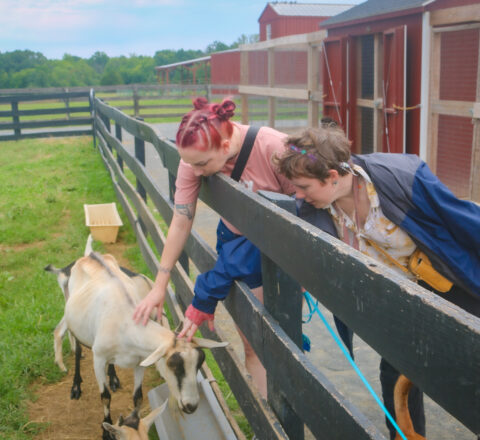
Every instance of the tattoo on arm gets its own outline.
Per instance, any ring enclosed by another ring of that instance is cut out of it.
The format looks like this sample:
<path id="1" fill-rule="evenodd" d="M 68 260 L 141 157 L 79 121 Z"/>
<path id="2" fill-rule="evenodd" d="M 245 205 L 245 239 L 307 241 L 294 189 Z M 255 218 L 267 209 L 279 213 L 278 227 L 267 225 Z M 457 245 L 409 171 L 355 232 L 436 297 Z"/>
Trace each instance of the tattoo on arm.
<path id="1" fill-rule="evenodd" d="M 192 220 L 194 215 L 194 206 L 193 202 L 188 204 L 176 204 L 175 206 L 175 210 L 178 214 L 183 215 L 184 215 L 190 220 Z"/>
<path id="2" fill-rule="evenodd" d="M 164 273 L 170 273 L 171 271 L 172 270 L 168 268 L 163 266 L 160 264 L 159 263 L 158 271 Z"/>

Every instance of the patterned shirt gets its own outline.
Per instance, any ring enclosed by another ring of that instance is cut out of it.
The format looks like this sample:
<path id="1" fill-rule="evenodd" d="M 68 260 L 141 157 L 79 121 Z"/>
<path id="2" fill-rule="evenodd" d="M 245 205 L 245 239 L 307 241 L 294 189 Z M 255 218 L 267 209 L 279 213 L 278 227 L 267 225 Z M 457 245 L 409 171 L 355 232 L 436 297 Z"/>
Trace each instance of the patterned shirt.
<path id="1" fill-rule="evenodd" d="M 401 264 L 407 268 L 409 258 L 416 248 L 415 244 L 406 232 L 385 217 L 380 206 L 378 195 L 367 173 L 359 165 L 354 165 L 353 169 L 363 180 L 366 186 L 370 207 L 365 223 L 362 229 L 358 229 L 355 221 L 345 214 L 339 207 L 332 204 L 327 207 L 333 219 L 339 238 L 343 241 L 347 241 L 353 246 L 354 238 L 358 239 L 359 250 L 363 253 L 386 265 L 397 272 L 415 281 L 415 277 L 413 274 L 404 272 L 381 252 L 375 249 L 368 241 L 373 242 Z M 344 240 L 344 230 L 348 233 L 348 240 Z"/>

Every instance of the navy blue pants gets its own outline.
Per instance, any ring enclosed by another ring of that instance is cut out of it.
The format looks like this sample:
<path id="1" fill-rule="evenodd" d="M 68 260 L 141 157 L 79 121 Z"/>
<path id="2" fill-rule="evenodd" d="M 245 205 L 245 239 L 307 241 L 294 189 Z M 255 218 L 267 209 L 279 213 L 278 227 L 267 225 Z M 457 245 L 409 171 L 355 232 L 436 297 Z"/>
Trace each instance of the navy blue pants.
<path id="1" fill-rule="evenodd" d="M 195 294 L 192 304 L 194 307 L 206 313 L 214 313 L 218 301 L 225 299 L 235 280 L 240 280 L 246 283 L 252 289 L 262 285 L 261 268 L 261 259 L 260 252 L 256 246 L 243 236 L 235 234 L 226 227 L 224 223 L 220 220 L 217 229 L 217 243 L 216 248 L 218 255 L 217 261 L 213 269 L 204 273 L 200 274 L 197 278 L 194 289 Z"/>

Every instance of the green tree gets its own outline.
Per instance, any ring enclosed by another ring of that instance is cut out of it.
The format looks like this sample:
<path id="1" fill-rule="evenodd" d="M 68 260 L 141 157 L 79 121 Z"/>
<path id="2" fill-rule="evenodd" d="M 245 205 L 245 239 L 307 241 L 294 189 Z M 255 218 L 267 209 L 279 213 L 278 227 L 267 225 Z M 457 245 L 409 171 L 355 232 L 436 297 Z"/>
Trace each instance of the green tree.
<path id="1" fill-rule="evenodd" d="M 87 60 L 88 64 L 100 75 L 102 74 L 109 59 L 108 55 L 105 52 L 97 51 Z"/>
<path id="2" fill-rule="evenodd" d="M 47 58 L 39 52 L 35 52 L 28 50 L 14 50 L 16 51 L 1 53 L 0 51 L 0 71 L 4 71 L 8 73 L 18 72 L 24 69 L 33 68 L 37 67 L 47 62 Z"/>
<path id="3" fill-rule="evenodd" d="M 216 40 L 208 45 L 205 51 L 208 54 L 212 53 L 226 50 L 230 49 L 230 47 L 224 43 Z"/>

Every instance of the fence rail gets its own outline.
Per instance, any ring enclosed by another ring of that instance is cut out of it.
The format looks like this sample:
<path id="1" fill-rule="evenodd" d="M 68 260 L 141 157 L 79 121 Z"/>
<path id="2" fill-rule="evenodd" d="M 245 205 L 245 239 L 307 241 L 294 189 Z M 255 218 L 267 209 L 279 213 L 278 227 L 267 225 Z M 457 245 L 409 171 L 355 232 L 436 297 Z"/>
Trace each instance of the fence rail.
<path id="1" fill-rule="evenodd" d="M 16 93 L 0 96 L 0 141 L 39 137 L 64 136 L 93 135 L 92 120 L 93 91 L 87 91 L 35 93 Z M 32 103 L 35 103 L 35 109 L 21 108 Z M 10 105 L 10 110 L 3 110 L 4 106 Z M 43 115 L 42 119 L 34 118 Z M 45 116 L 53 116 L 53 118 L 45 118 Z M 5 122 L 8 118 L 12 122 Z M 38 106 L 45 106 L 39 109 Z M 72 114 L 79 114 L 73 117 Z M 59 127 L 66 127 L 64 130 Z"/>
<path id="2" fill-rule="evenodd" d="M 200 194 L 201 200 L 238 228 L 262 251 L 265 306 L 259 303 L 243 283 L 237 283 L 224 303 L 231 316 L 250 342 L 268 371 L 268 403 L 260 398 L 242 364 L 230 348 L 214 351 L 214 356 L 247 418 L 259 438 L 303 439 L 303 424 L 307 425 L 315 437 L 333 439 L 384 439 L 378 429 L 316 369 L 298 347 L 301 333 L 301 295 L 296 294 L 301 284 L 396 368 L 404 373 L 433 399 L 476 434 L 480 433 L 480 395 L 478 381 L 480 374 L 480 320 L 409 281 L 378 267 L 373 261 L 276 205 L 288 206 L 293 201 L 277 195 L 252 193 L 227 177 L 215 175 L 205 179 Z M 136 157 L 128 153 L 120 140 L 122 128 L 136 137 L 136 146 L 145 142 L 153 144 L 173 183 L 180 158 L 174 144 L 157 136 L 153 128 L 96 99 L 95 104 L 95 132 L 105 165 L 111 174 L 116 192 L 136 233 L 142 254 L 154 274 L 158 268 L 158 261 L 146 238 L 150 236 L 156 250 L 161 253 L 165 240 L 145 202 L 148 197 L 168 225 L 173 215 L 172 185 L 168 195 L 157 187 L 141 159 L 141 147 Z M 171 290 L 166 302 L 178 322 L 193 296 L 193 287 L 188 275 L 188 265 L 184 259 L 172 270 L 171 279 L 175 286 L 175 296 Z M 215 262 L 215 253 L 193 230 L 184 251 L 201 272 L 210 269 Z M 142 197 L 122 173 L 125 164 L 137 178 L 137 188 L 143 188 Z M 201 332 L 208 337 L 227 340 L 220 328 L 214 335 L 204 325 Z M 115 136 L 109 131 L 112 119 L 115 123 Z"/>

